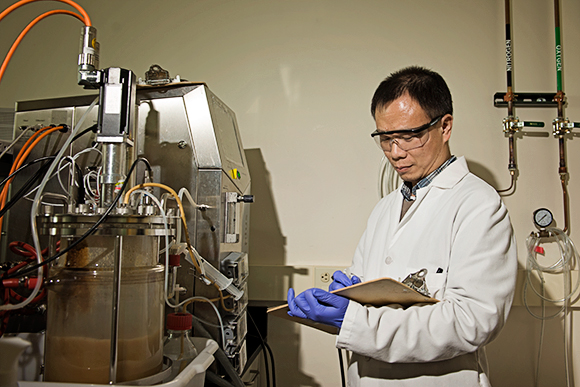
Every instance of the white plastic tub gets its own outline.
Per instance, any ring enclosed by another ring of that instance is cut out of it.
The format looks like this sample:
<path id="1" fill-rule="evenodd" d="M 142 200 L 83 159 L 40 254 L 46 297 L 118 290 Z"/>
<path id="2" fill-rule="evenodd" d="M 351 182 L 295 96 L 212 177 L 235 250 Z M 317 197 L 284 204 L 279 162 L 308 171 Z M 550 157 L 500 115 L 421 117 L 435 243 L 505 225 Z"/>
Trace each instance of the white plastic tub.
<path id="1" fill-rule="evenodd" d="M 199 352 L 197 357 L 174 379 L 162 384 L 154 384 L 158 387 L 203 387 L 205 383 L 205 373 L 214 360 L 213 355 L 218 348 L 218 344 L 214 340 L 196 337 L 193 337 L 192 340 Z M 124 387 L 135 384 L 128 382 L 128 383 L 113 385 L 108 384 L 104 385 L 94 384 L 70 383 L 46 382 L 38 382 L 18 381 L 18 387 L 54 387 L 58 386 L 71 387 L 85 387 L 89 386 L 102 387 L 109 387 L 113 386 Z M 136 385 L 147 386 L 150 384 L 142 383 Z"/>

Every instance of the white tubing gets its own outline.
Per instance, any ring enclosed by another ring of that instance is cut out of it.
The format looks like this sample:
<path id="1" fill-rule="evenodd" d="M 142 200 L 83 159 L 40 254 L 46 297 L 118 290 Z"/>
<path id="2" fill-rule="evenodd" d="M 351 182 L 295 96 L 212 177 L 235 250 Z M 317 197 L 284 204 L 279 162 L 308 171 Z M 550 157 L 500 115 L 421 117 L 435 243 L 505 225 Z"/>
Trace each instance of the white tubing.
<path id="1" fill-rule="evenodd" d="M 57 155 L 51 164 L 40 185 L 33 202 L 30 215 L 31 223 L 31 232 L 33 241 L 37 256 L 37 264 L 42 265 L 38 267 L 37 275 L 38 280 L 34 289 L 27 299 L 20 303 L 16 304 L 12 304 L 0 305 L 0 310 L 10 310 L 19 309 L 27 305 L 35 298 L 39 291 L 42 284 L 43 270 L 41 249 L 36 222 L 36 218 L 42 192 L 48 181 L 56 168 L 59 164 L 64 154 L 67 150 L 72 140 L 79 131 L 82 125 L 87 117 L 99 100 L 98 96 L 91 104 L 74 128 Z"/>
<path id="2" fill-rule="evenodd" d="M 164 248 L 165 258 L 165 277 L 164 296 L 165 302 L 170 308 L 177 309 L 190 301 L 199 300 L 209 303 L 214 310 L 219 321 L 222 337 L 222 345 L 225 349 L 225 335 L 223 322 L 220 314 L 216 306 L 207 298 L 199 296 L 194 296 L 182 301 L 176 305 L 171 303 L 168 296 L 169 276 L 169 248 Z M 165 236 L 166 242 L 166 246 L 169 246 L 168 229 L 168 223 L 165 211 L 159 200 L 152 194 L 148 191 L 137 189 L 131 193 L 132 195 L 137 193 L 149 196 L 159 209 L 163 218 L 166 231 Z M 196 253 L 198 252 L 192 247 L 193 251 Z"/>
<path id="3" fill-rule="evenodd" d="M 388 160 L 385 156 L 382 157 L 379 169 L 378 189 L 379 197 L 382 198 L 391 192 L 398 188 L 401 182 L 400 178 Z"/>
<path id="4" fill-rule="evenodd" d="M 563 312 L 564 334 L 565 367 L 566 379 L 566 386 L 570 386 L 570 344 L 568 320 L 569 302 L 578 289 L 580 284 L 580 275 L 577 279 L 573 290 L 571 287 L 571 273 L 579 258 L 578 253 L 572 240 L 562 230 L 555 228 L 549 228 L 545 230 L 550 237 L 554 237 L 560 251 L 560 259 L 552 265 L 546 266 L 541 265 L 536 258 L 536 249 L 540 244 L 542 238 L 538 235 L 533 233 L 527 238 L 526 242 L 528 250 L 528 257 L 526 265 L 527 278 L 524 287 L 524 304 L 528 312 L 534 317 L 542 321 L 538 359 L 535 382 L 537 386 L 539 376 L 539 370 L 541 351 L 543 339 L 544 320 L 553 318 Z M 564 293 L 562 298 L 556 299 L 549 298 L 545 296 L 544 279 L 543 273 L 556 274 L 562 274 L 564 282 Z M 541 300 L 542 315 L 538 316 L 530 310 L 527 300 L 527 289 L 529 286 Z M 555 313 L 549 316 L 545 317 L 545 302 L 557 303 L 562 302 L 561 308 Z M 532 272 L 537 271 L 541 284 L 541 294 L 532 284 Z"/>
<path id="5" fill-rule="evenodd" d="M 578 261 L 578 253 L 573 242 L 562 230 L 555 228 L 549 228 L 545 230 L 555 238 L 560 251 L 560 259 L 552 265 L 546 266 L 540 265 L 536 258 L 536 248 L 541 244 L 541 239 L 534 234 L 532 234 L 527 238 L 526 242 L 528 249 L 528 258 L 526 266 L 527 278 L 526 285 L 530 287 L 538 297 L 545 301 L 555 303 L 568 301 L 576 292 L 580 285 L 580 276 L 578 276 L 575 286 L 571 290 L 570 275 L 573 265 Z M 543 293 L 543 289 L 541 293 L 532 285 L 532 272 L 537 271 L 543 287 L 544 278 L 543 273 L 557 274 L 561 272 L 564 276 L 565 288 L 565 292 L 562 298 L 556 299 L 548 298 Z"/>
<path id="6" fill-rule="evenodd" d="M 23 130 L 21 134 L 13 141 L 8 145 L 0 155 L 0 159 L 20 140 L 28 131 L 33 130 L 34 127 L 28 127 L 24 130 Z"/>

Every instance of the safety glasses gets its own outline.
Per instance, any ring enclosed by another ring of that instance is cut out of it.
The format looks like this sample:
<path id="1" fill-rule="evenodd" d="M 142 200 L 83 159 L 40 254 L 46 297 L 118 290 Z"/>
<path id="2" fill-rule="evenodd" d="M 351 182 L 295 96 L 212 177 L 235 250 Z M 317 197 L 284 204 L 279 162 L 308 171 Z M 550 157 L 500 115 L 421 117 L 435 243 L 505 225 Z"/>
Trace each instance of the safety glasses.
<path id="1" fill-rule="evenodd" d="M 406 151 L 421 147 L 429 140 L 429 132 L 428 130 L 439 122 L 445 114 L 435 118 L 428 123 L 416 128 L 388 131 L 381 131 L 378 129 L 374 131 L 371 135 L 375 140 L 378 146 L 384 151 L 390 152 L 392 148 L 392 144 L 396 143 L 399 148 Z"/>

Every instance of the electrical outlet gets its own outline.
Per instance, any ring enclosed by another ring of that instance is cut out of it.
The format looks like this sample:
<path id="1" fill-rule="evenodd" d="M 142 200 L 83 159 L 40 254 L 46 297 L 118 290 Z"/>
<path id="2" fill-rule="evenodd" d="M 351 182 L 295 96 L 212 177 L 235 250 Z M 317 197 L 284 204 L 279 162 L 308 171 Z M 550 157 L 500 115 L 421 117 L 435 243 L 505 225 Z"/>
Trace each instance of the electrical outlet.
<path id="1" fill-rule="evenodd" d="M 338 270 L 343 270 L 347 267 L 341 267 L 331 266 L 325 267 L 315 267 L 314 287 L 320 288 L 324 290 L 328 290 L 328 286 L 332 283 L 333 279 L 332 278 L 333 273 Z"/>

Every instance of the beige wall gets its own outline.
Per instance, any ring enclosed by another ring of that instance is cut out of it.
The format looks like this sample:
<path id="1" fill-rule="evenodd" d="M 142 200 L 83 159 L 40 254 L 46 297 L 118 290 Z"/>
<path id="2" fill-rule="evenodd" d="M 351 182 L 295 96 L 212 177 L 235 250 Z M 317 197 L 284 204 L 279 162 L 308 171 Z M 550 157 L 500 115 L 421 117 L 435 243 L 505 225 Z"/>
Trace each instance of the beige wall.
<path id="1" fill-rule="evenodd" d="M 154 62 L 188 80 L 204 82 L 236 112 L 243 141 L 254 175 L 257 203 L 253 204 L 251 258 L 261 281 L 278 295 L 310 273 L 302 266 L 347 266 L 371 209 L 377 201 L 377 174 L 381 156 L 368 134 L 375 128 L 369 113 L 369 101 L 376 86 L 389 72 L 413 63 L 430 67 L 445 76 L 453 93 L 456 114 L 451 146 L 453 154 L 466 156 L 474 171 L 498 188 L 508 187 L 507 144 L 500 124 L 507 111 L 493 107 L 492 94 L 505 90 L 504 35 L 504 1 L 500 0 L 301 0 L 193 0 L 145 1 L 81 0 L 98 30 L 102 67 L 121 66 L 142 75 Z M 12 107 L 15 101 L 82 94 L 76 83 L 76 60 L 80 22 L 61 14 L 44 21 L 26 37 L 0 84 L 0 107 Z M 559 227 L 563 227 L 561 192 L 557 172 L 558 142 L 551 138 L 526 137 L 517 141 L 520 174 L 515 194 L 504 198 L 510 211 L 518 243 L 520 267 L 526 267 L 525 237 L 533 230 L 531 214 L 538 206 L 552 208 Z M 513 0 L 515 91 L 555 91 L 553 3 L 545 0 Z M 331 337 L 281 321 L 271 321 L 270 340 L 276 356 L 279 385 L 335 386 L 339 384 L 337 355 Z M 541 325 L 520 306 L 515 306 L 503 334 L 488 348 L 494 386 L 532 385 Z M 569 102 L 567 116 L 580 122 L 580 23 L 580 1 L 561 0 L 565 87 Z M 547 323 L 539 385 L 564 385 L 564 375 L 561 319 Z M 577 137 L 568 142 L 569 180 L 572 240 L 580 236 L 580 149 Z M 0 23 L 0 50 L 3 54 L 25 24 L 43 10 L 52 9 L 58 3 L 44 2 L 21 8 Z M 520 119 L 551 121 L 555 116 L 554 109 L 518 109 Z M 269 298 L 258 290 L 251 299 Z M 578 322 L 573 329 L 578 345 Z M 575 360 L 575 370 L 580 369 L 580 360 Z M 13 2 L 1 0 L 2 8 Z"/>

